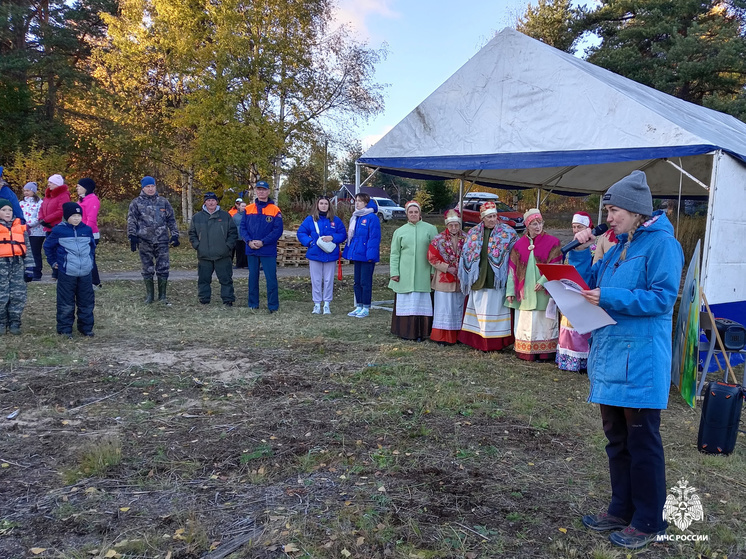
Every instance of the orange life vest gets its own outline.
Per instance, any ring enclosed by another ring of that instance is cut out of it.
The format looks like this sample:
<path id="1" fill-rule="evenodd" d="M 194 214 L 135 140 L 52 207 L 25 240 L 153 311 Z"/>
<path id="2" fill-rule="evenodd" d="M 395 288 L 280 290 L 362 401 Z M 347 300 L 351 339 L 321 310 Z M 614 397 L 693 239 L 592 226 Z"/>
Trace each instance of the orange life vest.
<path id="1" fill-rule="evenodd" d="M 10 228 L 0 222 L 0 257 L 26 256 L 26 246 L 24 238 L 24 233 L 26 230 L 26 226 L 21 224 L 21 220 L 17 218 L 13 220 Z"/>

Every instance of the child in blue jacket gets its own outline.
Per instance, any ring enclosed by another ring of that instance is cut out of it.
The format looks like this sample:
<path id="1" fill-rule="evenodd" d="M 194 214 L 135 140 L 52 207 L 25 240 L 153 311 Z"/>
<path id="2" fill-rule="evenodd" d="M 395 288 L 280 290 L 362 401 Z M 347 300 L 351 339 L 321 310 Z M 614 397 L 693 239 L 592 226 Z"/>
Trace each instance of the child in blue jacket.
<path id="1" fill-rule="evenodd" d="M 86 337 L 93 337 L 95 297 L 91 277 L 95 251 L 95 243 L 92 228 L 82 223 L 82 209 L 76 202 L 63 203 L 63 221 L 52 229 L 44 244 L 45 253 L 51 268 L 58 270 L 57 291 L 57 333 L 72 339 L 72 330 L 77 305 L 77 330 Z"/>
<path id="2" fill-rule="evenodd" d="M 343 252 L 343 257 L 353 262 L 354 266 L 354 288 L 356 308 L 347 315 L 358 318 L 366 318 L 369 314 L 372 298 L 372 279 L 376 263 L 380 258 L 380 245 L 381 233 L 380 222 L 377 215 L 378 207 L 376 203 L 368 194 L 358 193 L 355 197 L 355 211 L 351 218 L 348 231 L 348 241 Z"/>

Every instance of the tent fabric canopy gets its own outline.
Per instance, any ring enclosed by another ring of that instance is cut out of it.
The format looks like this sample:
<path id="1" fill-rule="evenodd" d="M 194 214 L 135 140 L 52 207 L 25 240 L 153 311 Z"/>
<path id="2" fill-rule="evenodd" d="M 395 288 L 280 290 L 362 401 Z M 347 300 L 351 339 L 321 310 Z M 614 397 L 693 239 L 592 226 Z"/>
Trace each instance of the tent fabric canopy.
<path id="1" fill-rule="evenodd" d="M 706 185 L 711 181 L 713 153 L 719 149 L 746 163 L 746 124 L 731 116 L 680 100 L 611 72 L 539 42 L 508 27 L 503 30 L 358 160 L 361 164 L 394 174 L 416 178 L 461 178 L 483 184 L 514 188 L 547 188 L 557 193 L 586 194 L 603 191 L 634 169 L 645 170 L 654 196 L 676 196 L 680 190 L 684 197 L 707 197 L 707 190 L 667 162 L 667 158 Z"/>

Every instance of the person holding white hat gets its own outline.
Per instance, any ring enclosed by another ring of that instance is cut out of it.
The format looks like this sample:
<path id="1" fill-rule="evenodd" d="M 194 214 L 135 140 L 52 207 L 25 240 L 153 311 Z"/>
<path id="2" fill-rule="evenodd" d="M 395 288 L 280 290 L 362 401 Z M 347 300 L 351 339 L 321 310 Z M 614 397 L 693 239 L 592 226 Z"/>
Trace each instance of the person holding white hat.
<path id="1" fill-rule="evenodd" d="M 466 240 L 459 263 L 458 275 L 462 291 L 468 298 L 462 326 L 458 341 L 481 351 L 500 351 L 512 345 L 514 341 L 510 308 L 505 307 L 505 292 L 508 274 L 508 263 L 511 250 L 517 239 L 516 231 L 499 220 L 495 202 L 486 202 L 479 208 L 482 221 L 468 232 Z"/>
<path id="2" fill-rule="evenodd" d="M 431 241 L 437 234 L 437 228 L 421 219 L 421 205 L 413 199 L 405 204 L 408 222 L 395 231 L 392 238 L 390 258 L 390 278 L 389 287 L 396 293 L 391 325 L 391 332 L 403 339 L 421 341 L 429 337 L 432 326 L 433 309 L 431 295 L 431 278 L 432 268 L 428 260 L 428 249 Z"/>
<path id="3" fill-rule="evenodd" d="M 451 345 L 457 343 L 462 324 L 465 298 L 458 279 L 458 270 L 459 262 L 467 236 L 461 227 L 461 218 L 457 210 L 453 209 L 447 211 L 445 215 L 446 229 L 432 240 L 428 250 L 428 260 L 435 270 L 432 279 L 431 286 L 434 292 L 433 324 L 430 339 L 442 345 Z"/>

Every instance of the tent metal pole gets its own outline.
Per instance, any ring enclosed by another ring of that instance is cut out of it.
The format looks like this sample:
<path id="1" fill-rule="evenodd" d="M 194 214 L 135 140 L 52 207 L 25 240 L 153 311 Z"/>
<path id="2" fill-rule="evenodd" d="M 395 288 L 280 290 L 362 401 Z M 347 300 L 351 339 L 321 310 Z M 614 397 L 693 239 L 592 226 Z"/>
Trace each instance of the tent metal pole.
<path id="1" fill-rule="evenodd" d="M 707 211 L 707 218 L 704 243 L 702 249 L 702 255 L 700 279 L 700 286 L 705 294 L 709 291 L 707 289 L 710 254 L 710 247 L 713 242 L 712 233 L 714 217 L 713 208 L 714 210 L 714 200 L 715 192 L 718 187 L 719 164 L 723 154 L 722 150 L 717 150 L 713 155 L 713 161 L 711 175 L 711 182 L 712 188 L 709 189 L 709 195 Z"/>
<path id="2" fill-rule="evenodd" d="M 459 178 L 459 214 L 463 216 L 463 207 L 464 185 L 464 181 L 462 177 L 460 180 Z"/>
<path id="3" fill-rule="evenodd" d="M 361 173 L 360 164 L 357 162 L 355 162 L 355 196 L 360 190 L 360 181 Z"/>
<path id="4" fill-rule="evenodd" d="M 541 201 L 541 188 L 538 188 L 537 191 L 537 195 L 536 208 L 539 209 L 540 209 Z"/>
<path id="5" fill-rule="evenodd" d="M 705 189 L 709 191 L 710 187 L 688 172 L 680 166 L 668 159 L 664 159 L 667 163 L 671 165 L 693 181 L 701 186 Z M 681 162 L 680 158 L 679 159 Z"/>

